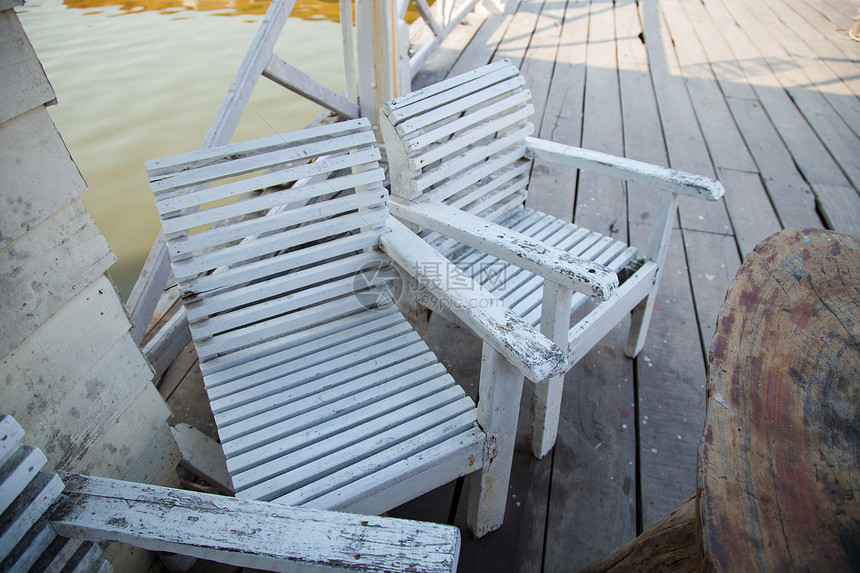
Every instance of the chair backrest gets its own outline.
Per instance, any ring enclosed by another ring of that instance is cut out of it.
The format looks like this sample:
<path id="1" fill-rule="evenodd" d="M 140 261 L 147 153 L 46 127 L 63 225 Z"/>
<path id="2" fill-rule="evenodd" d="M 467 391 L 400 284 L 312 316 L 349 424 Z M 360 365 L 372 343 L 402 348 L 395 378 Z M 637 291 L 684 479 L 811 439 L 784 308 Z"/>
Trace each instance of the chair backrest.
<path id="1" fill-rule="evenodd" d="M 425 195 L 490 220 L 499 220 L 508 210 L 522 205 L 525 200 L 530 162 L 525 156 L 525 139 L 534 129 L 529 119 L 535 110 L 529 102 L 531 95 L 518 69 L 509 60 L 503 60 L 389 101 L 381 108 L 380 123 L 385 141 L 390 170 L 391 190 L 394 195 L 410 199 Z"/>
<path id="2" fill-rule="evenodd" d="M 379 153 L 368 120 L 360 119 L 147 162 L 147 169 L 191 330 L 204 371 L 225 368 L 249 358 L 262 343 L 366 308 L 373 296 L 385 296 L 390 287 L 390 274 L 375 272 L 368 276 L 360 272 L 388 261 L 377 247 L 379 234 L 388 217 L 382 169 L 378 166 Z"/>

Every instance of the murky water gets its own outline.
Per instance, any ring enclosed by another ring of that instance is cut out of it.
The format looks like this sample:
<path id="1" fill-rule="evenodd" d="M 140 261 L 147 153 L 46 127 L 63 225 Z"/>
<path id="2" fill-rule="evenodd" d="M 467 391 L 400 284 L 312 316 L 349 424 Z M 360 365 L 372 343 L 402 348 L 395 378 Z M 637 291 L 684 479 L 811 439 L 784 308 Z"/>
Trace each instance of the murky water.
<path id="1" fill-rule="evenodd" d="M 198 148 L 268 6 L 268 1 L 244 0 L 131 0 L 31 0 L 17 11 L 54 88 L 59 103 L 49 111 L 89 187 L 82 199 L 119 260 L 110 271 L 124 298 L 129 293 L 160 226 L 143 166 L 144 161 Z M 300 1 L 290 18 L 275 50 L 282 58 L 338 91 L 343 91 L 343 68 L 339 25 L 335 21 L 338 2 Z M 261 77 L 233 140 L 260 137 L 304 127 L 322 109 Z"/>

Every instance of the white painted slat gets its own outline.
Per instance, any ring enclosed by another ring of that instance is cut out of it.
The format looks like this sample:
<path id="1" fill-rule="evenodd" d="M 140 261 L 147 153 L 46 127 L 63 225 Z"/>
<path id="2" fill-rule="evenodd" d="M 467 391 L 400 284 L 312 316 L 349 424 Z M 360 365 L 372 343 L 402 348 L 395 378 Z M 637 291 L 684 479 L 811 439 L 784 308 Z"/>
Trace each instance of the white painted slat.
<path id="1" fill-rule="evenodd" d="M 519 161 L 497 171 L 489 182 L 482 183 L 473 189 L 468 188 L 459 194 L 448 204 L 456 208 L 463 208 L 468 211 L 473 212 L 468 206 L 506 184 L 510 184 L 510 187 L 517 190 L 526 188 L 528 181 L 528 172 L 531 166 L 528 161 Z M 482 205 L 478 202 L 474 208 L 480 210 Z"/>
<path id="2" fill-rule="evenodd" d="M 424 349 L 417 334 L 411 331 L 404 338 L 402 346 L 396 347 L 389 351 L 384 347 L 370 348 L 352 352 L 333 361 L 333 364 L 323 364 L 300 371 L 291 377 L 292 386 L 274 395 L 270 395 L 263 401 L 250 402 L 229 409 L 219 410 L 215 417 L 222 443 L 285 418 L 293 411 L 291 403 L 334 387 L 339 387 L 337 393 L 350 393 L 370 382 L 366 375 L 374 373 L 391 364 L 394 359 L 406 360 L 420 354 Z"/>
<path id="3" fill-rule="evenodd" d="M 289 499 L 306 500 L 315 497 L 326 490 L 358 478 L 369 468 L 377 468 L 379 463 L 388 464 L 434 443 L 436 436 L 426 439 L 422 434 L 434 432 L 436 428 L 453 426 L 459 429 L 475 427 L 474 404 L 469 399 L 462 399 L 404 421 L 386 430 L 378 429 L 374 433 L 366 434 L 350 430 L 323 442 L 322 446 L 326 448 L 324 455 L 315 454 L 315 458 L 312 462 L 277 476 L 277 481 L 284 486 L 274 490 L 271 496 L 281 504 Z M 382 460 L 368 461 L 385 450 L 390 450 Z M 361 466 L 345 470 L 350 466 Z M 393 453 L 392 449 L 403 453 Z"/>
<path id="4" fill-rule="evenodd" d="M 421 191 L 470 167 L 482 160 L 500 153 L 511 145 L 522 155 L 521 145 L 525 149 L 521 142 L 525 136 L 533 131 L 533 125 L 527 124 L 516 131 L 494 140 L 485 146 L 474 148 L 456 158 L 446 162 L 442 168 L 431 171 L 426 171 L 420 176 L 412 181 L 412 190 Z"/>
<path id="5" fill-rule="evenodd" d="M 408 139 L 404 141 L 407 151 L 411 154 L 428 147 L 453 135 L 458 135 L 481 123 L 492 119 L 503 112 L 516 109 L 520 106 L 524 106 L 530 98 L 529 92 L 525 90 L 514 93 L 501 100 L 467 115 L 462 116 L 442 125 Z M 533 113 L 533 109 L 527 115 Z"/>
<path id="6" fill-rule="evenodd" d="M 183 288 L 192 293 L 201 293 L 218 290 L 247 282 L 251 282 L 291 270 L 301 259 L 322 260 L 344 255 L 376 245 L 378 241 L 378 234 L 372 232 L 351 235 L 287 253 L 281 253 L 275 256 L 244 264 L 236 268 L 220 268 L 214 273 L 183 281 Z"/>
<path id="7" fill-rule="evenodd" d="M 208 187 L 200 186 L 188 189 L 183 194 L 167 193 L 156 196 L 156 207 L 162 217 L 178 217 L 177 213 L 192 211 L 201 205 L 216 201 L 221 201 L 242 195 L 256 190 L 288 184 L 297 181 L 310 180 L 309 190 L 315 183 L 320 183 L 316 178 L 323 178 L 339 168 L 348 169 L 360 166 L 368 166 L 365 171 L 375 166 L 378 155 L 375 149 L 368 148 L 352 154 L 329 155 L 325 162 L 307 162 L 291 167 L 285 172 L 278 170 L 264 173 L 251 177 Z"/>
<path id="8" fill-rule="evenodd" d="M 63 573 L 90 573 L 96 566 L 100 558 L 101 552 L 100 548 L 95 543 L 89 542 L 84 542 L 73 555 L 68 565 L 63 569 Z"/>
<path id="9" fill-rule="evenodd" d="M 488 88 L 492 89 L 501 82 L 501 87 L 494 92 L 496 96 L 524 85 L 525 81 L 519 76 L 519 72 L 507 61 L 494 65 L 492 69 L 485 68 L 474 73 L 447 80 L 387 102 L 382 108 L 382 113 L 395 125 L 403 125 L 402 136 L 429 124 L 416 117 L 455 101 L 465 99 L 470 95 Z M 458 113 L 452 110 L 448 115 Z"/>
<path id="10" fill-rule="evenodd" d="M 270 500 L 285 494 L 298 485 L 306 484 L 317 477 L 364 457 L 363 451 L 352 447 L 369 438 L 376 444 L 393 442 L 404 437 L 402 424 L 419 419 L 461 400 L 460 408 L 467 410 L 475 407 L 469 400 L 463 401 L 463 391 L 448 377 L 450 384 L 441 391 L 438 381 L 432 381 L 416 387 L 413 392 L 401 392 L 378 402 L 380 408 L 392 409 L 374 414 L 372 405 L 341 416 L 324 426 L 317 425 L 310 430 L 302 432 L 303 444 L 297 440 L 299 447 L 286 448 L 287 444 L 278 443 L 278 450 L 290 453 L 276 458 L 260 456 L 261 460 L 273 459 L 268 463 L 256 466 L 237 474 L 237 479 L 242 480 L 241 496 L 250 498 Z M 267 454 L 273 451 L 272 445 L 268 445 L 258 453 Z"/>
<path id="11" fill-rule="evenodd" d="M 512 66 L 509 60 L 505 59 L 441 81 L 400 96 L 395 99 L 385 103 L 382 109 L 382 113 L 391 114 L 407 106 L 457 86 L 474 80 L 482 76 L 494 73 Z M 396 116 L 396 121 L 401 121 L 400 116 Z M 518 71 L 514 71 L 513 75 L 518 74 Z"/>
<path id="12" fill-rule="evenodd" d="M 416 171 L 438 160 L 446 158 L 474 145 L 481 140 L 485 138 L 520 124 L 533 113 L 533 106 L 529 104 L 501 117 L 493 119 L 470 130 L 460 132 L 454 137 L 430 148 L 422 154 L 413 156 L 409 160 L 411 168 Z"/>
<path id="13" fill-rule="evenodd" d="M 79 539 L 70 539 L 65 537 L 57 536 L 37 561 L 31 570 L 47 573 L 60 573 L 72 557 L 79 547 L 83 544 L 83 540 Z"/>
<path id="14" fill-rule="evenodd" d="M 258 340 L 263 339 L 262 332 L 271 331 L 272 320 L 282 322 L 282 315 L 306 306 L 343 296 L 354 295 L 356 277 L 349 276 L 294 293 L 282 296 L 244 308 L 218 315 L 190 325 L 194 338 L 199 339 L 217 335 L 217 341 L 222 342 L 231 341 L 238 345 L 247 346 L 241 339 L 244 335 L 252 336 Z M 362 284 L 372 286 L 387 285 L 388 281 L 383 277 L 376 276 L 370 281 L 361 280 Z M 269 319 L 270 315 L 277 318 Z"/>
<path id="15" fill-rule="evenodd" d="M 319 312 L 329 320 L 325 323 L 309 328 L 301 328 L 295 332 L 285 332 L 277 339 L 256 345 L 252 348 L 236 352 L 224 357 L 219 357 L 202 364 L 207 390 L 213 398 L 221 395 L 221 385 L 287 361 L 335 344 L 341 335 L 347 341 L 366 332 L 370 329 L 385 328 L 401 320 L 397 312 L 360 312 L 340 317 L 340 300 L 334 303 L 320 305 Z"/>
<path id="16" fill-rule="evenodd" d="M 304 505 L 314 499 L 329 493 L 350 483 L 418 453 L 443 441 L 476 428 L 475 413 L 473 409 L 452 417 L 447 417 L 448 411 L 440 412 L 444 425 L 439 424 L 440 418 L 428 415 L 431 420 L 421 418 L 406 423 L 397 435 L 401 440 L 387 447 L 388 443 L 382 441 L 369 440 L 359 445 L 368 451 L 382 447 L 386 448 L 371 455 L 367 455 L 348 466 L 277 498 L 273 501 L 290 505 Z M 449 412 L 453 414 L 462 409 L 455 405 Z M 322 507 L 334 503 L 333 499 L 325 503 Z"/>
<path id="17" fill-rule="evenodd" d="M 0 465 L 5 464 L 8 458 L 19 449 L 21 440 L 24 435 L 24 430 L 12 416 L 7 414 L 0 415 Z"/>
<path id="18" fill-rule="evenodd" d="M 25 489 L 0 516 L 0 561 L 6 558 L 12 550 L 63 491 L 63 483 L 56 475 L 49 472 L 42 471 L 38 473 Z"/>
<path id="19" fill-rule="evenodd" d="M 371 268 L 377 269 L 388 263 L 379 251 L 367 251 L 285 275 L 258 282 L 232 290 L 227 290 L 207 296 L 187 309 L 188 319 L 193 322 L 223 311 L 250 304 L 318 283 L 354 274 L 361 269 Z"/>
<path id="20" fill-rule="evenodd" d="M 23 491 L 45 464 L 47 460 L 44 454 L 38 448 L 24 445 L 17 449 L 0 468 L 0 514 L 8 508 L 19 494 Z"/>
<path id="21" fill-rule="evenodd" d="M 511 166 L 517 166 L 521 168 L 530 167 L 530 163 L 521 161 L 523 148 L 515 147 L 495 154 L 487 161 L 480 162 L 464 172 L 444 183 L 426 191 L 426 196 L 439 201 L 446 201 L 474 184 Z M 492 190 L 494 186 L 489 186 L 488 191 Z"/>
<path id="22" fill-rule="evenodd" d="M 46 516 L 42 516 L 38 522 L 32 526 L 4 561 L 0 562 L 0 571 L 29 571 L 58 535 L 49 524 Z M 41 569 L 33 567 L 32 571 L 41 571 Z"/>
<path id="23" fill-rule="evenodd" d="M 374 192 L 358 193 L 319 203 L 315 203 L 276 214 L 254 218 L 176 238 L 172 240 L 168 237 L 168 246 L 171 257 L 184 257 L 201 250 L 218 248 L 246 237 L 261 235 L 289 227 L 323 219 L 355 210 L 382 205 L 387 195 L 385 190 Z"/>
<path id="24" fill-rule="evenodd" d="M 230 462 L 238 484 L 245 488 L 258 479 L 241 474 L 252 469 L 255 475 L 274 475 L 301 464 L 322 452 L 317 441 L 372 420 L 388 425 L 388 418 L 401 415 L 398 409 L 407 408 L 431 395 L 446 396 L 453 381 L 431 353 L 425 352 L 414 357 L 403 360 L 404 369 L 398 372 L 398 365 L 393 365 L 378 371 L 383 379 L 377 382 L 368 383 L 369 376 L 350 383 L 351 394 L 340 394 L 332 390 L 318 400 L 312 395 L 297 402 L 292 410 L 280 421 L 230 441 L 224 447 L 230 454 Z M 301 448 L 305 449 L 303 456 L 295 452 Z"/>
<path id="25" fill-rule="evenodd" d="M 421 495 L 450 480 L 451 475 L 466 475 L 480 469 L 485 437 L 478 427 L 453 436 L 425 450 L 379 468 L 378 470 L 303 504 L 307 507 L 331 506 L 341 510 L 348 508 L 353 512 L 361 507 L 374 508 L 373 511 L 385 511 L 399 505 L 404 501 Z M 397 488 L 397 484 L 401 484 L 407 491 Z M 394 491 L 387 495 L 388 488 Z"/>
<path id="26" fill-rule="evenodd" d="M 362 301 L 355 297 L 343 297 L 329 310 L 338 310 L 339 314 L 320 316 L 318 307 L 314 307 L 295 312 L 286 317 L 278 317 L 267 321 L 265 327 L 247 331 L 240 337 L 232 337 L 225 335 L 202 341 L 194 341 L 202 364 L 219 355 L 228 354 L 274 339 L 280 334 L 295 332 L 303 328 L 312 327 L 332 319 L 366 309 Z"/>
<path id="27" fill-rule="evenodd" d="M 293 571 L 299 566 L 311 571 L 341 570 L 455 572 L 460 534 L 455 527 L 371 516 L 337 513 L 281 505 L 83 476 L 66 476 L 68 497 L 60 507 L 53 525 L 62 533 L 90 539 L 102 539 L 129 543 L 152 550 L 175 552 L 239 566 L 278 571 Z M 170 507 L 164 507 L 163 500 L 168 497 L 173 500 Z"/>
<path id="28" fill-rule="evenodd" d="M 374 227 L 383 224 L 389 215 L 386 207 L 376 207 L 353 214 L 340 217 L 336 219 L 309 224 L 296 231 L 289 230 L 235 246 L 227 250 L 199 255 L 193 258 L 174 262 L 174 273 L 180 280 L 225 266 L 260 257 L 311 241 L 342 234 L 364 227 Z"/>
<path id="29" fill-rule="evenodd" d="M 199 185 L 225 178 L 237 176 L 297 161 L 302 161 L 314 155 L 326 155 L 348 150 L 365 147 L 374 142 L 373 134 L 364 130 L 359 130 L 354 133 L 343 136 L 322 138 L 318 141 L 287 146 L 282 145 L 276 148 L 234 159 L 229 155 L 213 159 L 208 164 L 194 168 L 168 172 L 161 175 L 150 176 L 150 185 L 156 195 L 175 190 Z"/>
<path id="30" fill-rule="evenodd" d="M 359 363 L 372 360 L 387 351 L 379 349 L 392 345 L 389 352 L 393 352 L 400 347 L 416 340 L 417 334 L 412 332 L 407 323 L 400 323 L 394 328 L 378 331 L 357 339 L 343 341 L 336 347 L 325 349 L 325 357 L 320 353 L 303 356 L 274 368 L 261 371 L 250 377 L 241 379 L 218 387 L 221 395 L 216 398 L 210 397 L 213 412 L 217 415 L 248 404 L 283 394 L 305 382 L 330 374 L 336 374 L 342 379 L 348 377 L 346 372 L 338 372 L 350 363 Z M 269 408 L 278 404 L 267 401 L 264 407 Z M 226 425 L 226 418 L 220 418 L 219 422 Z"/>
<path id="31" fill-rule="evenodd" d="M 263 212 L 282 205 L 286 202 L 283 193 L 287 193 L 289 202 L 307 201 L 327 194 L 340 192 L 357 186 L 370 184 L 383 178 L 381 170 L 373 170 L 336 178 L 273 193 L 269 193 L 192 213 L 163 220 L 163 228 L 168 237 L 197 227 L 257 212 Z M 256 189 L 263 189 L 292 181 L 277 181 L 283 178 L 279 176 L 282 172 L 276 172 L 248 180 L 244 180 L 231 184 L 226 184 L 210 189 L 220 195 L 238 196 Z M 163 217 L 175 210 L 171 201 L 163 201 L 156 205 L 169 210 L 162 211 Z M 346 168 L 362 165 L 365 161 L 344 161 Z M 357 159 L 360 154 L 343 155 L 344 159 Z M 183 199 L 189 196 L 185 195 L 178 197 Z M 270 185 L 269 181 L 276 181 Z"/>

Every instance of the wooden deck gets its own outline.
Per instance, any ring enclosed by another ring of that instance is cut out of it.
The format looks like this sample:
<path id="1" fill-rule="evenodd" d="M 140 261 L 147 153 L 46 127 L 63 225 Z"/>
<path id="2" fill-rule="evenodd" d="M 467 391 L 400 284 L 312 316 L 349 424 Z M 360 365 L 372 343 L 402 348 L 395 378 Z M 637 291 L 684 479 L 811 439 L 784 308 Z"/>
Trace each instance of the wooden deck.
<path id="1" fill-rule="evenodd" d="M 415 88 L 500 58 L 510 58 L 530 81 L 541 137 L 718 177 L 727 189 L 724 203 L 682 202 L 667 266 L 645 349 L 636 361 L 623 357 L 624 325 L 615 330 L 568 374 L 557 447 L 539 462 L 523 447 L 516 455 L 505 527 L 476 541 L 465 531 L 465 497 L 454 483 L 390 512 L 396 516 L 455 523 L 464 527 L 460 571 L 573 571 L 626 542 L 695 493 L 697 449 L 703 426 L 707 361 L 715 320 L 729 283 L 743 259 L 760 240 L 785 227 L 817 226 L 860 235 L 860 44 L 847 36 L 858 6 L 851 0 L 615 0 L 524 0 L 503 15 L 472 16 L 450 36 L 415 80 Z M 562 172 L 535 164 L 528 204 L 644 248 L 656 196 L 651 192 L 598 177 Z M 178 420 L 215 434 L 210 414 L 201 411 L 203 388 L 190 347 L 171 365 L 160 386 Z M 431 322 L 432 344 L 456 379 L 475 392 L 479 344 L 456 327 L 434 318 Z"/>

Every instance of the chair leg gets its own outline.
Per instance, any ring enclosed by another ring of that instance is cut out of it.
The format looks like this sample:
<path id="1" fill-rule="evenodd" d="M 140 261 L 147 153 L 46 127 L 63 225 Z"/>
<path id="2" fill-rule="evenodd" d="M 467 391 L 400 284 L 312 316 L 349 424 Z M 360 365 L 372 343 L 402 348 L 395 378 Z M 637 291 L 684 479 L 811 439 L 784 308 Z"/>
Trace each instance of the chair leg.
<path id="1" fill-rule="evenodd" d="M 643 349 L 653 310 L 654 304 L 656 300 L 656 283 L 650 294 L 635 307 L 632 312 L 632 318 L 627 340 L 625 347 L 625 355 L 630 358 L 635 358 Z"/>
<path id="2" fill-rule="evenodd" d="M 478 407 L 478 423 L 486 433 L 488 438 L 482 470 L 471 475 L 467 517 L 469 527 L 475 537 L 480 537 L 499 528 L 504 520 L 517 427 L 524 377 L 519 371 L 486 343 L 483 344 Z"/>
<path id="3" fill-rule="evenodd" d="M 564 379 L 564 373 L 534 387 L 532 403 L 531 449 L 534 456 L 540 460 L 553 448 L 556 438 L 561 407 Z M 572 292 L 570 288 L 545 280 L 543 295 L 541 321 L 541 333 L 564 349 L 568 349 L 568 337 Z"/>

